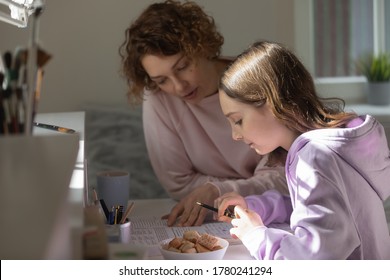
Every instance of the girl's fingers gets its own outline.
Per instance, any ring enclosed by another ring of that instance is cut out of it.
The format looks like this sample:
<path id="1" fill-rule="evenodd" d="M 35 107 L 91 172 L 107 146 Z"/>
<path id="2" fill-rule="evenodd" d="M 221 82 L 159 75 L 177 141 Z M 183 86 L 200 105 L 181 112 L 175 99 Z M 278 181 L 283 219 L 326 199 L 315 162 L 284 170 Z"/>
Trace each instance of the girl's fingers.
<path id="1" fill-rule="evenodd" d="M 238 220 L 240 219 L 233 219 L 232 218 L 231 223 L 233 227 L 237 227 L 238 225 Z"/>
<path id="2" fill-rule="evenodd" d="M 230 230 L 230 234 L 234 239 L 238 239 L 239 234 L 238 233 L 238 228 L 231 228 Z"/>
<path id="3" fill-rule="evenodd" d="M 224 215 L 226 210 L 230 207 L 234 207 L 236 205 L 242 205 L 246 204 L 244 198 L 239 195 L 236 193 L 227 193 L 220 197 L 214 201 L 214 207 L 219 209 L 218 210 L 218 217 L 220 217 Z"/>
<path id="4" fill-rule="evenodd" d="M 237 205 L 234 209 L 234 213 L 237 218 L 240 218 L 247 217 L 248 214 L 248 210 L 241 207 L 242 206 Z"/>

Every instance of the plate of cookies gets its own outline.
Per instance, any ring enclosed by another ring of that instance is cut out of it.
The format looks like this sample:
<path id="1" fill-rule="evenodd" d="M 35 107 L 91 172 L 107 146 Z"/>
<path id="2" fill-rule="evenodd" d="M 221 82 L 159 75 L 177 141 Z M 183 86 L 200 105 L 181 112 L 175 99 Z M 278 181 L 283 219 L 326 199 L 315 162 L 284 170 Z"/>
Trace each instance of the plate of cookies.
<path id="1" fill-rule="evenodd" d="M 227 240 L 205 233 L 200 233 L 194 230 L 184 232 L 182 237 L 176 237 L 169 239 L 164 240 L 160 242 L 159 248 L 161 253 L 165 259 L 170 260 L 201 260 L 222 259 L 226 252 L 229 243 Z"/>

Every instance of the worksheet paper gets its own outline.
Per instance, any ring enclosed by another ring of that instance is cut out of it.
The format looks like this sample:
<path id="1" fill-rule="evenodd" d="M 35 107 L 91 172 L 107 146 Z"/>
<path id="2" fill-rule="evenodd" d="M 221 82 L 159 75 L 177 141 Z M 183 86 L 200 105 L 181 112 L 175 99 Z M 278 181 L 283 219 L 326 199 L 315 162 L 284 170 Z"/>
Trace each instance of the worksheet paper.
<path id="1" fill-rule="evenodd" d="M 190 230 L 197 230 L 200 234 L 205 233 L 225 239 L 231 244 L 239 242 L 238 240 L 232 238 L 229 231 L 232 226 L 230 223 L 220 222 L 216 222 L 206 223 L 200 226 L 186 227 L 167 227 L 167 220 L 160 217 L 131 217 L 131 239 L 130 244 L 140 244 L 153 246 L 158 244 L 160 241 L 171 238 L 178 237 L 182 237 L 184 232 Z"/>

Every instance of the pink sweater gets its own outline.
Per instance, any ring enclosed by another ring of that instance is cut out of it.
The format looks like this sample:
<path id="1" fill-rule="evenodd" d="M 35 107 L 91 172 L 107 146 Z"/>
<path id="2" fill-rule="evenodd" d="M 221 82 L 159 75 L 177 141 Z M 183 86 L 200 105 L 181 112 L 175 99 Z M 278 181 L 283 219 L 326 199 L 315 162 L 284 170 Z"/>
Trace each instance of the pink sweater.
<path id="1" fill-rule="evenodd" d="M 264 166 L 268 158 L 260 156 L 242 142 L 237 142 L 232 139 L 230 126 L 220 107 L 218 93 L 206 98 L 196 105 L 189 104 L 177 98 L 161 92 L 153 93 L 145 93 L 145 100 L 143 104 L 143 124 L 147 148 L 153 169 L 160 182 L 171 197 L 175 199 L 181 199 L 195 188 L 209 181 L 216 186 L 221 194 L 228 192 L 235 191 L 244 196 L 252 194 L 260 194 L 269 189 L 275 188 L 283 193 L 288 193 L 283 168 L 270 168 Z"/>

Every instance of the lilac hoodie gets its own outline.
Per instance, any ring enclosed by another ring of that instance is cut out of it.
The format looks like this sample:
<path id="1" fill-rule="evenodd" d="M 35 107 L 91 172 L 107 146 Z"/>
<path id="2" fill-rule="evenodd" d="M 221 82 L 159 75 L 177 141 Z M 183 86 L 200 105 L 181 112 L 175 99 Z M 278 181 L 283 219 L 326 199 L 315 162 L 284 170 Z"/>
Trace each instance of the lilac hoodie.
<path id="1" fill-rule="evenodd" d="M 296 139 L 289 150 L 286 165 L 286 173 L 291 199 L 283 196 L 275 190 L 268 191 L 262 195 L 245 197 L 249 208 L 259 213 L 263 220 L 264 224 L 290 222 L 291 232 L 264 226 L 256 228 L 243 237 L 242 242 L 256 259 L 390 259 L 390 236 L 383 205 L 383 201 L 390 196 L 390 154 L 383 126 L 371 116 L 367 115 L 356 119 L 349 123 L 348 128 L 322 129 L 314 130 L 303 134 Z"/>

